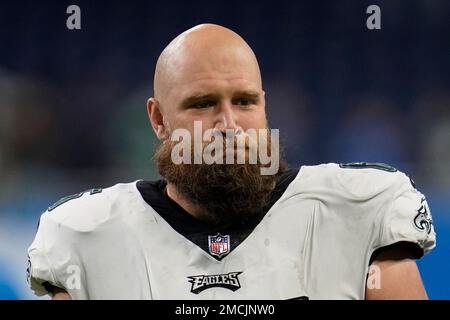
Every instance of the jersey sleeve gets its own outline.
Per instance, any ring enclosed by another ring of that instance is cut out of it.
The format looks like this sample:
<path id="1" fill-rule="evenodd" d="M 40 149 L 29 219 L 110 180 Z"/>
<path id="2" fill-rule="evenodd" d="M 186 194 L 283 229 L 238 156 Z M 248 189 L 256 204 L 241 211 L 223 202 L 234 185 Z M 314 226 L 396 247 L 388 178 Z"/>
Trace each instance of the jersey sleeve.
<path id="1" fill-rule="evenodd" d="M 56 274 L 55 267 L 57 267 L 51 259 L 52 254 L 50 250 L 55 250 L 55 246 L 51 243 L 56 240 L 57 234 L 55 234 L 55 229 L 52 221 L 46 216 L 49 213 L 44 213 L 40 218 L 38 230 L 34 240 L 28 250 L 28 262 L 27 277 L 28 283 L 33 292 L 38 296 L 42 296 L 47 294 L 51 294 L 49 291 L 50 287 L 53 286 L 64 288 L 63 284 L 57 279 Z"/>
<path id="2" fill-rule="evenodd" d="M 37 232 L 34 240 L 28 250 L 28 254 L 29 260 L 27 273 L 29 286 L 36 295 L 40 296 L 48 294 L 51 295 L 52 287 L 57 287 L 63 289 L 69 293 L 72 298 L 83 296 L 84 292 L 83 287 L 83 278 L 81 272 L 83 268 L 82 260 L 77 245 L 80 240 L 80 233 L 64 223 L 74 214 L 69 214 L 72 209 L 70 205 L 67 205 L 60 210 L 47 211 L 41 216 Z"/>
<path id="3" fill-rule="evenodd" d="M 93 253 L 89 256 L 99 256 L 102 252 L 95 252 L 95 246 L 101 232 L 106 230 L 115 207 L 112 203 L 119 192 L 113 191 L 117 189 L 121 190 L 120 185 L 112 191 L 104 191 L 98 188 L 89 190 L 63 198 L 50 207 L 42 214 L 35 238 L 28 250 L 29 261 L 28 266 L 28 282 L 30 287 L 36 295 L 40 296 L 51 293 L 54 286 L 63 289 L 69 293 L 72 299 L 89 299 L 89 289 L 87 283 L 87 276 L 86 267 L 91 264 L 86 252 Z"/>
<path id="4" fill-rule="evenodd" d="M 392 200 L 386 212 L 382 212 L 378 220 L 380 227 L 380 234 L 378 243 L 376 245 L 376 249 L 400 242 L 405 242 L 415 244 L 415 249 L 413 253 L 416 258 L 419 258 L 433 249 L 436 244 L 436 235 L 430 210 L 424 195 L 416 189 L 410 179 L 402 172 L 395 173 L 398 177 L 390 190 L 393 194 Z"/>

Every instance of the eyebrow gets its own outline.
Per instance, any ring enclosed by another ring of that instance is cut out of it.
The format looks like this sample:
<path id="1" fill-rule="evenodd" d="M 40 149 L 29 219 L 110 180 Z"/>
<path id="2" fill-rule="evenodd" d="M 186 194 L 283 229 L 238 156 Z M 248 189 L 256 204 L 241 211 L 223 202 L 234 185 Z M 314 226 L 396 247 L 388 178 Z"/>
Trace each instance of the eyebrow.
<path id="1" fill-rule="evenodd" d="M 260 93 L 258 91 L 250 90 L 242 90 L 234 93 L 235 96 L 251 98 L 258 99 L 260 97 Z"/>
<path id="2" fill-rule="evenodd" d="M 182 107 L 188 106 L 196 102 L 204 100 L 216 100 L 220 98 L 220 95 L 215 94 L 211 94 L 199 92 L 193 94 L 182 100 L 181 105 Z M 251 90 L 240 90 L 233 93 L 233 96 L 249 98 L 255 99 L 259 99 L 260 95 L 261 94 L 257 91 Z"/>
<path id="3" fill-rule="evenodd" d="M 182 106 L 188 106 L 196 102 L 204 100 L 213 100 L 218 98 L 219 96 L 215 94 L 197 93 L 194 94 L 182 100 L 181 105 Z"/>

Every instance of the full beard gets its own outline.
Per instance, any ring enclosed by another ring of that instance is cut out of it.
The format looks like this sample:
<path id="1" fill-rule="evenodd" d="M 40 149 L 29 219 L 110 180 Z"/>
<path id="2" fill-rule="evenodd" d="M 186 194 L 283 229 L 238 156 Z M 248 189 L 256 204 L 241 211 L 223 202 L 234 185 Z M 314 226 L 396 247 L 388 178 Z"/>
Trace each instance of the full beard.
<path id="1" fill-rule="evenodd" d="M 174 185 L 178 194 L 188 201 L 200 208 L 203 213 L 202 220 L 212 224 L 221 224 L 226 225 L 245 222 L 261 214 L 269 203 L 271 193 L 274 189 L 276 184 L 276 175 L 261 175 L 261 168 L 270 166 L 261 164 L 259 157 L 256 164 L 248 163 L 248 156 L 244 164 L 183 164 L 174 164 L 171 158 L 172 149 L 177 143 L 167 139 L 158 149 L 155 155 L 156 165 L 161 176 L 169 183 Z M 286 163 L 280 158 L 278 174 L 288 169 Z M 271 144 L 270 135 L 268 135 L 267 146 L 270 153 Z M 202 143 L 204 148 L 209 143 Z M 225 153 L 225 141 L 224 143 L 224 155 Z"/>

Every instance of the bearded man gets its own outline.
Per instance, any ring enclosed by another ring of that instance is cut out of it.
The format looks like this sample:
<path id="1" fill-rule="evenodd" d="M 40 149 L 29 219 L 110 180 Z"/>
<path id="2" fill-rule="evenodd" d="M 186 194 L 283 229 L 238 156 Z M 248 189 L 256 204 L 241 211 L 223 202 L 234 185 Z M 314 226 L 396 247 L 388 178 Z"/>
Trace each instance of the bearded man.
<path id="1" fill-rule="evenodd" d="M 162 179 L 158 181 L 141 180 L 104 189 L 95 189 L 64 198 L 52 206 L 42 215 L 37 235 L 29 250 L 29 284 L 37 295 L 49 294 L 56 299 L 427 299 L 426 293 L 415 260 L 435 247 L 435 232 L 426 200 L 406 175 L 387 165 L 366 163 L 334 164 L 288 168 L 281 156 L 277 132 L 269 129 L 265 108 L 265 96 L 257 59 L 248 44 L 236 33 L 219 25 L 203 24 L 183 32 L 164 49 L 157 62 L 154 79 L 154 96 L 147 101 L 150 123 L 161 144 L 155 155 L 155 161 Z"/>

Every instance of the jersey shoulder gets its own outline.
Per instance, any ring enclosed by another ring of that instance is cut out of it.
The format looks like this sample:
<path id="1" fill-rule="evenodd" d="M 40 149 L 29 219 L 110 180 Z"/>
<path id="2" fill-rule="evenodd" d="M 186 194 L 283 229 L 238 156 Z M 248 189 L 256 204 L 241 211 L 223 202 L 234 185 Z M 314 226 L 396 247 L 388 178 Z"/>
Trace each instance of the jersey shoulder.
<path id="1" fill-rule="evenodd" d="M 37 232 L 33 241 L 28 250 L 28 258 L 27 279 L 31 289 L 39 296 L 46 294 L 52 290 L 46 283 L 56 287 L 67 288 L 67 278 L 71 273 L 67 271 L 67 266 L 78 266 L 82 264 L 82 253 L 99 243 L 98 239 L 101 232 L 115 227 L 125 219 L 120 216 L 130 211 L 123 209 L 132 206 L 137 193 L 136 182 L 131 183 L 118 184 L 105 189 L 96 188 L 65 197 L 53 204 L 41 215 Z M 82 290 L 73 290 L 70 295 L 84 294 Z"/>
<path id="2" fill-rule="evenodd" d="M 77 194 L 67 196 L 61 199 L 49 207 L 41 216 L 40 224 L 45 223 L 55 223 L 60 227 L 79 232 L 89 232 L 94 230 L 100 226 L 123 212 L 119 208 L 136 197 L 136 182 L 130 183 L 120 183 L 107 188 L 96 188 L 84 191 Z"/>
<path id="3" fill-rule="evenodd" d="M 303 198 L 311 199 L 320 203 L 323 210 L 319 210 L 326 219 L 318 219 L 324 223 L 332 224 L 332 228 L 344 234 L 352 233 L 362 239 L 365 233 L 371 235 L 370 243 L 372 247 L 376 249 L 400 242 L 416 243 L 420 251 L 414 256 L 420 257 L 423 253 L 427 253 L 435 247 L 435 233 L 433 220 L 425 196 L 415 188 L 414 182 L 404 173 L 390 166 L 379 163 L 371 163 L 359 162 L 355 163 L 341 164 L 331 163 L 314 166 L 302 166 L 296 181 L 295 192 Z"/>
<path id="4" fill-rule="evenodd" d="M 302 166 L 299 174 L 297 178 L 298 190 L 302 192 L 313 193 L 328 198 L 348 200 L 361 201 L 388 194 L 392 197 L 403 189 L 408 188 L 414 188 L 413 182 L 407 175 L 393 167 L 382 163 L 355 162 L 343 164 L 331 163 L 312 166 Z"/>

